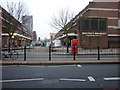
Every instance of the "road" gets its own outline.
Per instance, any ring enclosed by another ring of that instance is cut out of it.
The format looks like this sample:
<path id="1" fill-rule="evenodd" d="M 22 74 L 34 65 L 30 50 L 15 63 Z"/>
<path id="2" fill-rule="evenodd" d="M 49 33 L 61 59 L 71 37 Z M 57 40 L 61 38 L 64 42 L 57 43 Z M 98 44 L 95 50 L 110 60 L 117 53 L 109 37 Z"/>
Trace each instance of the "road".
<path id="1" fill-rule="evenodd" d="M 80 65 L 53 65 L 49 66 L 49 65 L 44 66 L 22 65 L 14 65 L 10 66 L 10 65 L 5 66 L 1 66 L 2 68 L 2 79 L 0 82 L 2 82 L 3 88 L 118 88 L 118 83 L 120 83 L 120 77 L 118 73 L 118 66 L 120 66 L 120 64 L 84 64 Z"/>

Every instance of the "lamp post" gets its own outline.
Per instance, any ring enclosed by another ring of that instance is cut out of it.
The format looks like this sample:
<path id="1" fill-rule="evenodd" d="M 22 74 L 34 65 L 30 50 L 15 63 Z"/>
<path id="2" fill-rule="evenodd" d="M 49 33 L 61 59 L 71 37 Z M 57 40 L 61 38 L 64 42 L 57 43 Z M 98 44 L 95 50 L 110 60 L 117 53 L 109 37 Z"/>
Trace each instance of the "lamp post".
<path id="1" fill-rule="evenodd" d="M 14 38 L 15 38 L 13 34 L 11 38 L 12 38 L 12 46 L 15 50 L 15 45 Z"/>

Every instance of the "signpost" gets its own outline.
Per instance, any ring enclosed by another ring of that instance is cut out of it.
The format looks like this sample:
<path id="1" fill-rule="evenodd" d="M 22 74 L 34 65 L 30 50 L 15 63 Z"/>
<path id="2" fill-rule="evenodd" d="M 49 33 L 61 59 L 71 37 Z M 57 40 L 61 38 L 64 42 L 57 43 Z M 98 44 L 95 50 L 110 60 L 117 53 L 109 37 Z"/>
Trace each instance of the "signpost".
<path id="1" fill-rule="evenodd" d="M 78 53 L 78 40 L 77 39 L 73 39 L 72 41 L 71 39 L 71 52 L 73 55 L 73 60 L 75 60 L 76 53 L 77 55 Z"/>
<path id="2" fill-rule="evenodd" d="M 72 54 L 77 53 L 78 54 L 78 40 L 76 39 L 71 40 L 71 52 Z M 75 50 L 74 50 L 75 49 Z M 74 52 L 75 51 L 75 52 Z"/>

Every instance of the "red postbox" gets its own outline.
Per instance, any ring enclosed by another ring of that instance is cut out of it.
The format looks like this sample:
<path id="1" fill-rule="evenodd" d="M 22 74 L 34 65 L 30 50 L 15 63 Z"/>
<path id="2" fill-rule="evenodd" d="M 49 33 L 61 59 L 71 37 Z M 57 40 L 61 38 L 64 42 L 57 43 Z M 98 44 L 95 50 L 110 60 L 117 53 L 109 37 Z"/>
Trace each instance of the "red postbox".
<path id="1" fill-rule="evenodd" d="M 78 40 L 77 39 L 73 39 L 71 40 L 71 53 L 74 54 L 74 51 L 75 51 L 76 54 L 78 54 Z M 74 50 L 74 49 L 76 49 Z"/>

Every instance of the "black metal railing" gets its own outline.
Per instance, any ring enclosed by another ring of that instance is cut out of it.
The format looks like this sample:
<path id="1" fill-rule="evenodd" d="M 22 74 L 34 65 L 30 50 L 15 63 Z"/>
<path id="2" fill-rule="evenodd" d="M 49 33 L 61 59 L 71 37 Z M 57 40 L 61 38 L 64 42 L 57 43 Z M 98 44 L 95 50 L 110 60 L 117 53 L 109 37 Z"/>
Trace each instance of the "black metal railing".
<path id="1" fill-rule="evenodd" d="M 73 54 L 71 50 L 73 49 L 70 46 L 69 49 L 69 53 L 66 52 L 66 47 L 54 47 L 50 46 L 48 47 L 44 47 L 40 46 L 32 47 L 24 46 L 26 47 L 12 48 L 11 47 L 10 51 L 14 52 L 14 51 L 18 53 L 19 57 L 18 57 L 19 59 L 17 60 L 34 60 L 32 59 L 39 60 L 48 60 L 50 61 L 55 59 L 64 60 L 75 60 L 85 58 L 89 59 L 93 58 L 97 58 L 95 59 L 100 60 L 102 58 L 119 58 L 120 52 L 119 53 L 120 49 L 120 48 L 101 48 L 99 47 L 95 49 L 94 47 L 94 49 L 82 48 L 78 48 L 78 53 L 76 53 L 76 48 L 74 45 L 74 52 Z M 7 48 L 3 48 L 2 51 L 2 53 L 6 55 L 10 53 L 8 53 L 9 49 Z"/>

